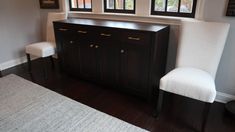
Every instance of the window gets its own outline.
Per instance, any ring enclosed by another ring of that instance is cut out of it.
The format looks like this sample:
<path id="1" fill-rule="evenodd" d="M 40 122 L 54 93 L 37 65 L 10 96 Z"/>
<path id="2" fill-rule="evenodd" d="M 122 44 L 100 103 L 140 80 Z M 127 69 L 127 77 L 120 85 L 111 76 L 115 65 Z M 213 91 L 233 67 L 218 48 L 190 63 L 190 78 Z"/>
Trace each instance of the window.
<path id="1" fill-rule="evenodd" d="M 135 12 L 135 0 L 104 0 L 104 11 L 107 12 L 122 13 L 130 13 L 134 14 Z"/>
<path id="2" fill-rule="evenodd" d="M 92 0 L 69 0 L 70 10 L 71 11 L 92 11 Z"/>
<path id="3" fill-rule="evenodd" d="M 152 0 L 151 14 L 154 15 L 160 15 L 171 16 L 186 17 L 190 17 L 194 18 L 195 14 L 195 12 L 197 0 Z"/>

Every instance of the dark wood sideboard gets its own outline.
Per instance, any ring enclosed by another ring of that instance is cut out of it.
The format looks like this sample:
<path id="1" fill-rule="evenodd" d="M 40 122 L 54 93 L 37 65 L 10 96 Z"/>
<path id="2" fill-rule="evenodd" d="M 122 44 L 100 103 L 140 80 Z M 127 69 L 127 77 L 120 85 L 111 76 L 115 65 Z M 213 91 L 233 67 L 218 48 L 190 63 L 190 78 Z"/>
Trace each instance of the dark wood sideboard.
<path id="1" fill-rule="evenodd" d="M 169 26 L 167 25 L 118 21 L 91 19 L 68 19 L 66 20 L 54 22 L 54 28 L 56 40 L 59 63 L 62 70 L 70 74 L 86 80 L 104 85 L 110 87 L 126 91 L 145 97 L 151 97 L 154 91 L 154 87 L 158 86 L 160 78 L 165 74 L 166 61 L 167 55 L 169 32 Z"/>

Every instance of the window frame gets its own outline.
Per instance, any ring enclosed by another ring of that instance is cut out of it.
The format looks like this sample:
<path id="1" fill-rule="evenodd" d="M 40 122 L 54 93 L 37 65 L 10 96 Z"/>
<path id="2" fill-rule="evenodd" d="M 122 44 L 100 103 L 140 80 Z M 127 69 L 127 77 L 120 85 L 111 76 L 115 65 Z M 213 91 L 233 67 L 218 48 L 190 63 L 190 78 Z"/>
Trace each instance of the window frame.
<path id="1" fill-rule="evenodd" d="M 107 9 L 107 0 L 102 1 L 104 2 L 104 12 L 108 13 L 106 12 L 111 13 L 120 13 L 135 14 L 136 12 L 136 0 L 134 0 L 134 9 L 133 10 L 119 9 Z M 114 0 L 114 8 L 116 8 L 116 0 Z M 124 0 L 123 5 L 124 9 L 125 8 L 125 4 L 126 2 L 125 1 L 127 0 Z"/>
<path id="2" fill-rule="evenodd" d="M 94 0 L 91 0 L 91 8 L 86 8 L 85 5 L 85 0 L 83 0 L 84 2 L 84 7 L 82 8 L 76 7 L 78 8 L 72 8 L 72 0 L 69 0 L 69 5 L 70 11 L 81 11 L 88 12 L 92 12 L 92 5 L 93 7 L 92 1 Z M 79 0 L 77 0 L 77 1 L 78 1 Z M 78 3 L 77 4 L 78 6 Z"/>
<path id="3" fill-rule="evenodd" d="M 164 0 L 166 1 L 166 4 L 165 11 L 155 11 L 155 1 L 157 0 L 151 0 L 151 15 L 157 15 L 168 16 L 183 17 L 195 18 L 196 7 L 198 2 L 196 1 L 198 0 L 193 0 L 192 13 L 182 13 L 180 12 L 180 8 L 181 0 L 179 0 L 178 8 L 178 12 L 167 12 L 167 4 L 168 0 Z"/>

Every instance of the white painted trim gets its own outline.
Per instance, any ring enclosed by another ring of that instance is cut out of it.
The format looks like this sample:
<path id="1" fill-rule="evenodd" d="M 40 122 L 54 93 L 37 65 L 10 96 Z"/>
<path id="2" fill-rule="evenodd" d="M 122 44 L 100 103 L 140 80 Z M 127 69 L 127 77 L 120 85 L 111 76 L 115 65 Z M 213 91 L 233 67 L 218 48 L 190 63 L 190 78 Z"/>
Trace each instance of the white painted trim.
<path id="1" fill-rule="evenodd" d="M 6 62 L 0 63 L 0 70 L 4 70 L 10 68 L 24 63 L 27 62 L 26 56 L 25 56 L 12 60 Z M 38 58 L 39 57 L 31 57 L 31 60 L 34 60 Z"/>
<path id="2" fill-rule="evenodd" d="M 5 70 L 9 68 L 12 68 L 13 67 L 27 62 L 26 56 L 25 56 L 12 60 L 6 62 L 0 63 L 0 70 Z M 31 54 L 31 60 L 34 60 L 39 58 L 40 57 L 32 56 Z M 56 53 L 54 56 L 53 54 L 53 58 L 57 59 L 58 58 Z"/>
<path id="3" fill-rule="evenodd" d="M 151 16 L 151 5 L 152 1 L 150 0 L 136 0 L 136 11 L 135 15 L 140 16 L 144 16 L 146 17 Z M 94 0 L 92 4 L 92 12 L 90 12 L 88 13 L 95 14 L 105 14 L 104 9 L 104 7 L 103 0 Z M 197 7 L 195 15 L 196 20 L 197 18 L 201 19 L 203 14 L 202 14 L 204 10 L 204 5 L 205 7 L 204 2 L 205 4 L 204 0 L 198 0 L 197 2 L 197 6 L 195 7 Z M 72 13 L 68 10 L 70 9 L 65 9 L 70 13 Z M 113 13 L 111 13 L 115 16 L 117 14 Z M 64 8 L 69 8 L 68 6 Z M 181 18 L 183 17 L 179 17 L 177 18 Z M 155 14 L 154 16 L 156 16 Z"/>
<path id="4" fill-rule="evenodd" d="M 26 57 L 22 57 L 20 58 L 16 58 L 18 59 L 8 61 L 0 64 L 1 68 L 1 70 L 4 70 L 15 66 L 26 62 Z"/>
<path id="5" fill-rule="evenodd" d="M 205 6 L 205 0 L 198 0 L 197 3 L 195 17 L 195 19 L 202 20 L 203 20 L 204 16 L 203 17 L 204 13 L 203 15 Z"/>
<path id="6" fill-rule="evenodd" d="M 164 22 L 166 21 L 166 24 L 168 24 L 167 22 L 186 20 L 192 20 L 190 21 L 197 20 L 202 20 L 203 16 L 203 13 L 205 4 L 204 0 L 198 0 L 197 3 L 197 7 L 195 15 L 195 18 L 181 17 L 166 16 L 156 15 L 151 15 L 151 5 L 152 1 L 150 0 L 136 0 L 136 12 L 135 14 L 117 13 L 108 13 L 103 11 L 104 7 L 103 6 L 103 0 L 94 0 L 92 4 L 92 12 L 71 11 L 68 9 L 67 9 L 68 13 L 67 11 L 69 17 L 84 17 L 93 18 L 108 19 L 116 20 L 116 16 L 118 19 L 119 20 L 123 20 L 120 18 L 127 18 L 127 20 L 132 19 L 140 19 L 140 21 L 144 18 L 149 20 L 150 19 L 155 19 L 154 22 L 159 19 L 162 21 L 162 20 L 166 20 Z M 68 6 L 65 8 L 70 8 Z"/>
<path id="7" fill-rule="evenodd" d="M 235 100 L 235 95 L 231 95 L 226 93 L 219 92 L 217 91 L 216 99 L 215 100 L 216 102 L 227 103 L 228 101 Z"/>
<path id="8" fill-rule="evenodd" d="M 139 16 L 131 14 L 125 15 L 127 14 L 117 14 L 115 15 L 110 13 L 96 14 L 92 13 L 76 12 L 69 12 L 68 15 L 69 18 L 83 18 L 100 19 L 117 20 L 126 21 L 139 22 L 154 23 L 165 24 L 176 25 L 180 25 L 182 19 L 180 19 L 173 17 L 172 18 L 168 17 L 163 17 L 153 16 L 151 17 Z M 189 18 L 185 18 L 185 20 L 192 20 Z"/>

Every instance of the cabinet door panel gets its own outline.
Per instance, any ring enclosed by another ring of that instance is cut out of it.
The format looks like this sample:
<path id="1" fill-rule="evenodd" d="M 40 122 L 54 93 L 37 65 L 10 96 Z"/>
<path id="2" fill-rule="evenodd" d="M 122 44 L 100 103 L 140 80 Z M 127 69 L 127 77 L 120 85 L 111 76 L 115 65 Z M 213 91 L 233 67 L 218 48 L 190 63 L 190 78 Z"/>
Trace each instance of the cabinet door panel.
<path id="1" fill-rule="evenodd" d="M 73 39 L 70 39 L 66 38 L 68 39 L 63 39 L 62 42 L 62 65 L 64 70 L 75 75 L 79 73 L 80 70 L 79 57 L 80 59 L 79 55 L 80 51 L 79 44 L 74 41 Z"/>
<path id="2" fill-rule="evenodd" d="M 109 43 L 104 41 L 98 50 L 98 75 L 100 75 L 100 81 L 105 84 L 108 85 L 116 85 L 117 81 L 118 65 L 118 60 L 119 50 L 117 46 L 113 43 Z"/>
<path id="3" fill-rule="evenodd" d="M 80 50 L 81 61 L 80 59 L 81 71 L 80 76 L 86 79 L 91 80 L 96 80 L 97 75 L 97 71 L 96 54 L 95 46 L 94 44 L 90 44 L 88 43 L 82 42 Z"/>
<path id="4" fill-rule="evenodd" d="M 61 25 L 62 24 L 55 24 L 54 26 L 55 38 L 56 42 L 56 46 L 58 54 L 59 59 L 60 58 L 63 57 L 59 55 L 61 55 L 60 52 L 62 52 L 63 48 L 62 50 L 63 43 L 67 43 L 65 42 L 69 40 L 74 40 L 74 33 L 72 29 L 70 27 Z"/>
<path id="5" fill-rule="evenodd" d="M 123 45 L 120 51 L 121 56 L 120 59 L 120 77 L 119 75 L 120 86 L 123 88 L 131 89 L 140 92 L 145 92 L 148 90 L 146 89 L 148 86 L 148 78 L 149 72 L 148 74 L 149 63 L 149 59 L 148 59 L 150 55 L 149 53 L 149 49 L 145 46 L 138 45 L 124 44 Z"/>

